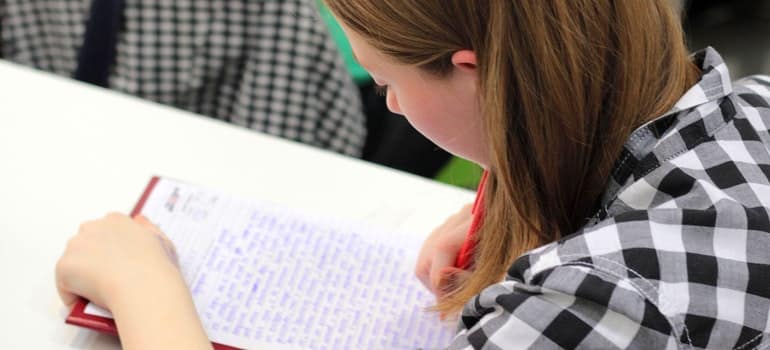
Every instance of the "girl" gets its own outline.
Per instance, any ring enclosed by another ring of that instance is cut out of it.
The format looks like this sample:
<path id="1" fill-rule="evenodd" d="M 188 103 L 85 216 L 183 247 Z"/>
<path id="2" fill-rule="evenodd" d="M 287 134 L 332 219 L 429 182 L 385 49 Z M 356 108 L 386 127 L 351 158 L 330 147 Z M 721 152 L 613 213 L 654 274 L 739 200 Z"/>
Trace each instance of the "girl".
<path id="1" fill-rule="evenodd" d="M 437 309 L 448 314 L 462 309 L 459 331 L 450 348 L 757 348 L 768 343 L 770 298 L 770 77 L 757 77 L 731 84 L 724 62 L 711 47 L 688 57 L 678 19 L 667 0 L 554 0 L 478 1 L 456 0 L 326 0 L 342 24 L 361 63 L 386 91 L 389 109 L 404 115 L 418 130 L 449 151 L 481 164 L 487 171 L 473 214 L 467 207 L 434 232 L 423 247 L 416 273 L 438 295 Z M 208 346 L 181 278 L 146 221 L 114 215 L 82 226 L 57 266 L 57 282 L 65 303 L 80 294 L 111 309 L 121 329 L 121 340 L 126 348 L 147 348 L 185 341 L 184 348 Z M 168 318 L 161 335 L 144 309 L 141 316 L 131 309 L 149 290 L 158 306 L 154 311 Z M 467 242 L 464 230 L 472 225 Z"/>

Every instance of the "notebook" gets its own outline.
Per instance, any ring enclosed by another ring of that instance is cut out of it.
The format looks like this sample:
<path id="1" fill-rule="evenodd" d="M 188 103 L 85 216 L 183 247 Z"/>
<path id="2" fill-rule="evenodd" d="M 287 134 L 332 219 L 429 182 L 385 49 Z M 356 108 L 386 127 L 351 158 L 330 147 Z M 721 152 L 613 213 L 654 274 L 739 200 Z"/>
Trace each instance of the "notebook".
<path id="1" fill-rule="evenodd" d="M 236 196 L 212 189 L 167 178 L 153 177 L 131 213 L 144 215 L 164 232 L 176 246 L 181 270 L 207 334 L 217 349 L 426 349 L 443 348 L 451 342 L 455 326 L 454 322 L 441 321 L 436 314 L 425 310 L 435 300 L 413 275 L 413 264 L 426 233 L 387 231 L 365 223 L 311 213 L 268 202 Z M 116 335 L 117 330 L 109 312 L 82 300 L 75 305 L 65 322 Z"/>

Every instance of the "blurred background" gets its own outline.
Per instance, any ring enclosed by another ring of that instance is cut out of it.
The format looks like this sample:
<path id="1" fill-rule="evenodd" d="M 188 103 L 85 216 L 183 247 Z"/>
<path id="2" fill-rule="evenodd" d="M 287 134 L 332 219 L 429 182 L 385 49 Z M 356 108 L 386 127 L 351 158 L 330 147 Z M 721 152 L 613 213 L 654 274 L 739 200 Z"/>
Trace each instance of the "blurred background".
<path id="1" fill-rule="evenodd" d="M 770 0 L 680 0 L 679 5 L 683 15 L 683 24 L 688 37 L 690 49 L 694 51 L 707 46 L 712 46 L 721 53 L 727 64 L 733 79 L 738 79 L 745 76 L 755 74 L 770 74 Z"/>
<path id="2" fill-rule="evenodd" d="M 100 77 L 99 85 L 308 144 L 359 157 L 364 160 L 454 185 L 474 189 L 482 172 L 477 166 L 447 153 L 416 132 L 403 117 L 389 113 L 384 97 L 376 93 L 372 79 L 353 57 L 349 44 L 337 22 L 321 0 L 170 2 L 145 0 L 0 0 L 0 58 L 93 83 L 88 74 Z M 695 52 L 711 45 L 724 57 L 734 80 L 753 74 L 770 74 L 770 0 L 664 0 L 672 3 L 680 13 L 690 50 Z M 312 52 L 305 57 L 325 58 L 313 65 L 294 63 L 298 52 Z M 216 32 L 196 30 L 195 21 L 209 24 Z M 281 33 L 281 41 L 260 39 L 278 37 L 253 33 Z M 334 92 L 339 94 L 305 94 L 309 90 Z M 314 102 L 297 105 L 293 97 Z M 323 126 L 310 128 L 309 136 L 302 125 Z M 289 98 L 275 98 L 271 96 L 293 96 Z M 317 9 L 323 20 L 318 22 Z"/>

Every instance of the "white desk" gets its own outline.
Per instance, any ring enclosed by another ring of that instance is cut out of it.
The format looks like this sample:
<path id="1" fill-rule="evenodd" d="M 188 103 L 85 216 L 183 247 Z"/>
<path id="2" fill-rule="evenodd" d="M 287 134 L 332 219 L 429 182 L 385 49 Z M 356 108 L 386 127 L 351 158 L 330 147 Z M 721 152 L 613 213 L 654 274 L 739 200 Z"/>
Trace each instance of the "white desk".
<path id="1" fill-rule="evenodd" d="M 100 217 L 110 210 L 129 211 L 152 174 L 157 174 L 253 197 L 265 199 L 319 212 L 365 220 L 387 227 L 427 232 L 473 197 L 472 193 L 362 162 L 263 135 L 209 119 L 0 61 L 0 276 L 3 281 L 0 290 L 0 349 L 112 349 L 120 347 L 115 338 L 63 324 L 67 310 L 60 304 L 54 285 L 54 266 L 67 240 L 83 220 Z"/>

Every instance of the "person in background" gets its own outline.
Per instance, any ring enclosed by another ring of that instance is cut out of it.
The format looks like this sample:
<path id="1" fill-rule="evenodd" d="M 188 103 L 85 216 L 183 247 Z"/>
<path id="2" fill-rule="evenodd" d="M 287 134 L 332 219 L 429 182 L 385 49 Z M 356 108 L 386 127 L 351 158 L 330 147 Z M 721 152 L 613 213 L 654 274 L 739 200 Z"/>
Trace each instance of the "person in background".
<path id="1" fill-rule="evenodd" d="M 3 0 L 0 4 L 0 58 L 70 77 L 310 145 L 357 157 L 362 155 L 366 134 L 366 127 L 360 98 L 319 15 L 316 0 L 254 1 L 195 1 L 105 0 L 85 1 L 73 0 L 37 1 Z"/>
<path id="2" fill-rule="evenodd" d="M 672 349 L 677 348 L 749 349 L 769 345 L 770 292 L 770 76 L 752 76 L 732 83 L 724 61 L 712 47 L 689 55 L 678 16 L 668 0 L 533 0 L 499 1 L 434 0 L 326 0 L 328 6 L 341 23 L 359 60 L 385 92 L 389 110 L 404 115 L 415 128 L 449 152 L 478 163 L 486 170 L 474 208 L 465 208 L 436 230 L 425 243 L 416 267 L 417 275 L 437 297 L 436 309 L 448 316 L 459 314 L 459 328 L 451 349 L 586 348 Z M 142 218 L 113 214 L 83 225 L 57 264 L 57 286 L 66 305 L 80 295 L 113 311 L 125 349 L 176 347 L 189 349 L 210 347 L 186 288 L 157 228 Z"/>

